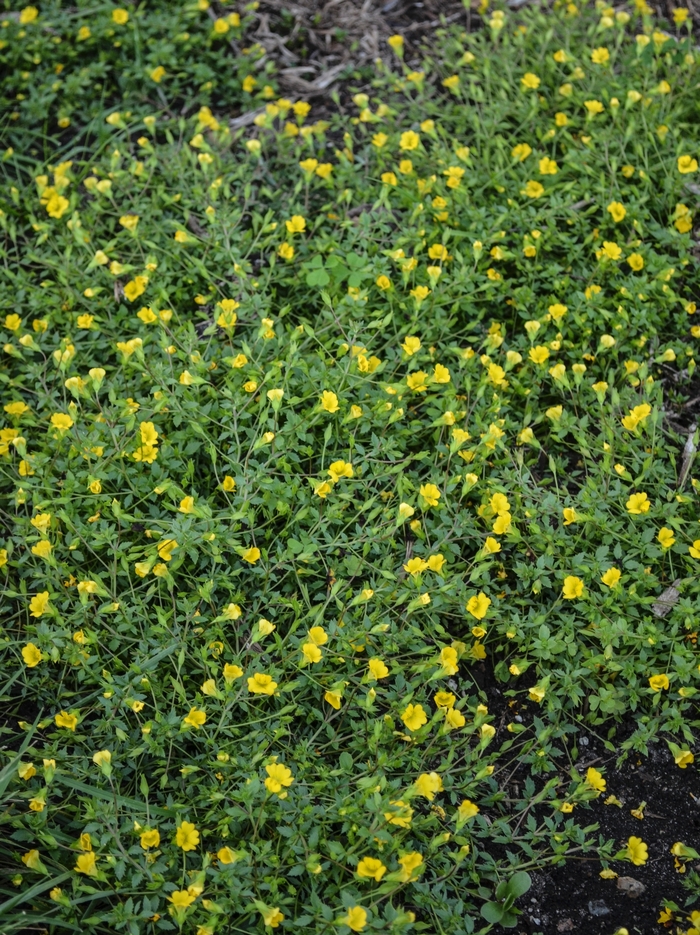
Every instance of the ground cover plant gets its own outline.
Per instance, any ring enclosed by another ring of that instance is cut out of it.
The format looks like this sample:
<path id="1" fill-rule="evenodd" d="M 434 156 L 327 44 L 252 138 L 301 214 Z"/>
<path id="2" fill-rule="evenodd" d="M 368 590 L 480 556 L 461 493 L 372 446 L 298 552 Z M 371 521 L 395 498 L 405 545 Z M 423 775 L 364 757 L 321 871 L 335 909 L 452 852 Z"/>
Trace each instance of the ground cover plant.
<path id="1" fill-rule="evenodd" d="M 655 862 L 680 881 L 659 910 L 662 925 L 697 933 L 697 840 L 656 848 L 635 809 L 618 837 L 603 834 L 591 806 L 619 807 L 606 765 L 658 755 L 696 793 L 700 527 L 693 459 L 697 443 L 698 245 L 699 65 L 682 9 L 665 25 L 642 2 L 630 10 L 569 4 L 550 11 L 486 12 L 480 31 L 446 30 L 419 63 L 405 63 L 402 37 L 392 37 L 387 61 L 349 79 L 347 104 L 319 118 L 308 101 L 278 97 L 272 64 L 245 43 L 247 10 L 199 3 L 142 7 L 30 6 L 0 18 L 6 136 L 0 191 L 3 352 L 0 445 L 2 620 L 2 930 L 125 932 L 483 932 L 515 925 L 536 871 L 585 859 L 609 881 Z"/>

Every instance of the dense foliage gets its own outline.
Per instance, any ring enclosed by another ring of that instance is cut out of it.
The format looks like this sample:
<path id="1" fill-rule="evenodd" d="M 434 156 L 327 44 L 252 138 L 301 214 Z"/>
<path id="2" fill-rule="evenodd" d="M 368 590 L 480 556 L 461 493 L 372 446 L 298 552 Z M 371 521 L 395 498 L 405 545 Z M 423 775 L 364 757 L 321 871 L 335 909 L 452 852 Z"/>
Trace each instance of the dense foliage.
<path id="1" fill-rule="evenodd" d="M 278 98 L 259 48 L 243 49 L 247 13 L 214 15 L 206 3 L 92 9 L 82 1 L 66 12 L 58 2 L 7 16 L 2 25 L 3 104 L 12 102 L 0 187 L 4 423 L 0 431 L 3 729 L 2 773 L 5 931 L 20 931 L 30 919 L 56 931 L 127 932 L 402 931 L 469 933 L 511 920 L 513 900 L 529 886 L 524 872 L 577 853 L 643 864 L 648 852 L 640 838 L 605 843 L 587 821 L 586 802 L 606 790 L 603 771 L 577 769 L 579 731 L 593 732 L 622 755 L 667 742 L 679 767 L 692 767 L 698 672 L 696 641 L 700 528 L 692 456 L 697 437 L 693 406 L 700 284 L 693 228 L 698 198 L 699 60 L 683 27 L 662 30 L 642 1 L 632 13 L 593 8 L 492 15 L 479 33 L 447 32 L 419 70 L 402 66 L 403 43 L 355 96 L 351 114 L 317 119 L 312 104 Z M 503 786 L 515 763 L 530 765 L 521 800 Z M 237 108 L 261 109 L 254 122 L 232 132 L 226 121 Z M 502 711 L 488 709 L 485 678 L 503 691 Z"/>

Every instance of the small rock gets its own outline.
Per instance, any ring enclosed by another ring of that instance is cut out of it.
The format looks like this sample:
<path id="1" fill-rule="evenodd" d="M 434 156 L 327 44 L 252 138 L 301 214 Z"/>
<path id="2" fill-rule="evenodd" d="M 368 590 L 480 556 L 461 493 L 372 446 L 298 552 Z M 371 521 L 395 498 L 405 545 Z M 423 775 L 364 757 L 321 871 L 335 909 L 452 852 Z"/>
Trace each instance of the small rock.
<path id="1" fill-rule="evenodd" d="M 566 932 L 573 931 L 574 927 L 573 919 L 568 918 L 561 921 L 557 926 L 557 931 L 561 933 Z"/>
<path id="2" fill-rule="evenodd" d="M 581 737 L 579 741 L 582 746 L 586 746 L 590 743 L 588 738 L 584 736 L 585 737 Z"/>
<path id="3" fill-rule="evenodd" d="M 676 579 L 673 584 L 664 590 L 657 600 L 652 606 L 652 612 L 656 617 L 663 618 L 669 614 L 680 597 L 680 593 L 679 586 L 682 579 Z"/>
<path id="4" fill-rule="evenodd" d="M 592 900 L 588 902 L 588 909 L 590 914 L 594 916 L 603 916 L 611 913 L 611 911 L 603 900 Z"/>
<path id="5" fill-rule="evenodd" d="M 624 893 L 631 898 L 637 898 L 646 891 L 646 887 L 641 882 L 631 877 L 625 876 L 623 877 L 619 877 L 617 881 L 617 887 Z"/>

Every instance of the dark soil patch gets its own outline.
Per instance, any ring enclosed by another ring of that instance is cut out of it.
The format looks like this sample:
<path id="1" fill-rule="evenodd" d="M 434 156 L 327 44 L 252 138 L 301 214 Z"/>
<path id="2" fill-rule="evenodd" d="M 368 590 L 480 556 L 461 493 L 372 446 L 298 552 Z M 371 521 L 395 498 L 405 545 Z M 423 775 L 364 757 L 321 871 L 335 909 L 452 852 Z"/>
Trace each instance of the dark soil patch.
<path id="1" fill-rule="evenodd" d="M 621 751 L 611 753 L 596 736 L 583 728 L 571 737 L 580 751 L 574 765 L 582 775 L 590 765 L 603 770 L 608 787 L 600 797 L 575 809 L 572 817 L 583 827 L 597 823 L 600 842 L 613 839 L 616 851 L 624 848 L 630 835 L 641 838 L 648 846 L 649 860 L 639 867 L 625 861 L 612 861 L 609 867 L 619 875 L 617 879 L 601 879 L 602 864 L 593 857 L 574 859 L 551 869 L 532 873 L 533 887 L 518 903 L 523 912 L 515 929 L 505 930 L 523 935 L 559 935 L 568 931 L 580 935 L 610 935 L 625 926 L 631 935 L 657 935 L 665 929 L 657 921 L 665 903 L 671 901 L 683 907 L 691 893 L 682 884 L 692 869 L 700 870 L 699 862 L 688 862 L 685 876 L 677 871 L 670 849 L 677 841 L 700 851 L 700 776 L 695 764 L 680 770 L 664 742 L 652 744 L 648 757 L 632 754 L 619 768 L 615 766 Z M 487 696 L 489 710 L 495 715 L 499 740 L 507 739 L 506 725 L 515 719 L 528 726 L 540 709 L 520 696 L 516 703 L 504 695 L 505 687 L 494 678 L 490 665 L 482 662 L 470 670 L 476 684 Z M 503 778 L 505 792 L 516 799 L 521 794 L 523 781 L 531 772 L 525 763 Z M 631 716 L 620 721 L 613 743 L 621 743 L 638 727 L 636 720 Z M 630 877 L 646 888 L 634 899 L 618 887 L 619 878 Z M 561 779 L 568 784 L 568 757 L 561 757 Z M 642 820 L 630 814 L 644 803 Z M 604 804 L 608 796 L 615 796 L 622 805 Z M 542 777 L 545 781 L 555 774 L 549 773 Z"/>
<path id="2" fill-rule="evenodd" d="M 524 899 L 524 932 L 554 935 L 564 931 L 584 932 L 588 935 L 608 935 L 623 926 L 636 935 L 650 935 L 662 929 L 657 921 L 664 902 L 670 900 L 683 907 L 689 894 L 682 884 L 684 877 L 676 870 L 670 848 L 678 841 L 697 849 L 700 844 L 700 778 L 693 766 L 682 770 L 676 766 L 667 748 L 658 743 L 647 758 L 633 758 L 616 771 L 612 766 L 616 756 L 583 758 L 583 766 L 595 759 L 595 766 L 608 765 L 607 790 L 584 811 L 579 808 L 578 821 L 598 822 L 603 838 L 613 838 L 620 849 L 631 835 L 642 838 L 648 846 L 650 860 L 643 866 L 635 866 L 627 862 L 612 862 L 611 867 L 622 877 L 631 877 L 647 889 L 636 898 L 631 898 L 618 887 L 619 880 L 600 879 L 600 865 L 590 861 L 572 861 L 549 872 L 535 874 L 533 890 Z M 608 795 L 615 795 L 623 807 L 603 804 Z M 630 814 L 646 801 L 642 821 Z M 585 748 L 595 753 L 594 742 Z"/>

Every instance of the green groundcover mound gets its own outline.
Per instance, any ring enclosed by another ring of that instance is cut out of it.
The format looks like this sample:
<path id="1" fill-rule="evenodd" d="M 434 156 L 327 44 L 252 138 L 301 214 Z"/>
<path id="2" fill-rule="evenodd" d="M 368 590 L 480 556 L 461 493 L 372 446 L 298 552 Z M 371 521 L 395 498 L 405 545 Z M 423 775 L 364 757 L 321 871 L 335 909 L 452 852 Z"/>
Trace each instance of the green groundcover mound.
<path id="1" fill-rule="evenodd" d="M 698 248 L 693 233 L 699 191 L 700 73 L 682 11 L 663 29 L 643 2 L 632 12 L 565 6 L 554 12 L 490 13 L 479 33 L 447 32 L 419 67 L 407 67 L 397 36 L 386 61 L 350 89 L 345 116 L 279 97 L 260 48 L 245 48 L 245 15 L 200 4 L 153 4 L 153 9 L 51 5 L 9 14 L 0 23 L 6 141 L 0 186 L 1 270 L 0 577 L 2 581 L 1 913 L 4 931 L 259 933 L 266 931 L 470 933 L 513 923 L 531 871 L 574 855 L 598 857 L 621 872 L 650 858 L 643 835 L 607 842 L 590 821 L 586 803 L 606 792 L 605 768 L 577 769 L 582 727 L 622 757 L 661 744 L 691 774 L 696 717 L 700 520 L 692 461 L 697 440 Z M 530 775 L 515 799 L 503 785 L 517 764 Z M 238 108 L 256 118 L 231 130 L 227 120 Z M 501 707 L 488 706 L 485 682 L 500 689 Z M 688 841 L 676 861 L 698 857 Z"/>

